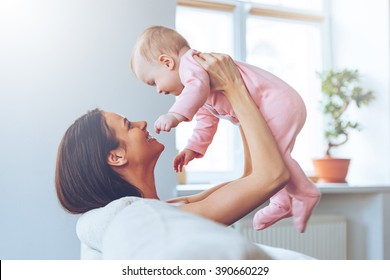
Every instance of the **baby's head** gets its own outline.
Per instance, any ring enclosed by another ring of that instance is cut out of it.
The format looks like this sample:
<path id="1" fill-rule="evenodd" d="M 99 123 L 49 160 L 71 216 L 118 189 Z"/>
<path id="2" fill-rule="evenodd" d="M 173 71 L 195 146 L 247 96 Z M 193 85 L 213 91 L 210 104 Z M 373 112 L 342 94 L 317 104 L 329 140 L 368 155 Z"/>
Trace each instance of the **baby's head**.
<path id="1" fill-rule="evenodd" d="M 151 86 L 156 86 L 158 92 L 167 94 L 170 93 L 177 96 L 181 93 L 182 87 L 179 76 L 178 69 L 180 56 L 190 48 L 190 47 L 187 41 L 184 37 L 174 30 L 163 26 L 152 26 L 143 31 L 143 32 L 138 39 L 133 49 L 130 62 L 130 66 L 136 77 Z"/>
<path id="2" fill-rule="evenodd" d="M 165 54 L 173 56 L 179 56 L 180 52 L 184 49 L 188 50 L 190 47 L 186 39 L 176 31 L 172 29 L 162 26 L 151 26 L 143 31 L 135 44 L 131 58 L 131 66 L 133 70 L 134 56 L 141 56 L 149 62 L 157 61 L 160 55 Z"/>

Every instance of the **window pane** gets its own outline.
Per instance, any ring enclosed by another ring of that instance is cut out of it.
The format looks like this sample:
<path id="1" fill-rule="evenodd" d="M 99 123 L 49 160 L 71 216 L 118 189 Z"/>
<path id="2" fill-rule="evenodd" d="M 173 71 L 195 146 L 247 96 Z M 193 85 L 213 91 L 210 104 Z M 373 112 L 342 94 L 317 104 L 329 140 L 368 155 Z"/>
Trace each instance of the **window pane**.
<path id="1" fill-rule="evenodd" d="M 196 49 L 203 52 L 219 52 L 233 54 L 233 18 L 232 13 L 227 12 L 178 6 L 176 16 L 176 28 L 188 41 L 192 48 Z M 209 147 L 205 156 L 201 159 L 194 159 L 186 168 L 186 172 L 230 172 L 233 168 L 234 156 L 232 152 L 233 146 L 233 136 L 234 126 L 226 121 L 220 121 L 217 132 L 212 143 Z M 191 137 L 196 120 L 186 123 L 181 123 L 176 130 L 176 145 L 178 150 L 182 150 L 186 145 L 189 138 Z M 187 176 L 187 178 L 196 178 L 196 180 L 203 182 L 210 182 L 210 175 L 200 174 L 199 173 L 195 176 Z"/>
<path id="2" fill-rule="evenodd" d="M 249 16 L 247 23 L 247 61 L 271 72 L 284 80 L 295 88 L 303 98 L 305 102 L 308 114 L 304 128 L 298 136 L 293 153 L 294 158 L 298 161 L 304 170 L 312 170 L 311 158 L 315 155 L 321 140 L 322 133 L 319 125 L 320 121 L 318 118 L 318 102 L 320 86 L 319 81 L 316 75 L 316 71 L 321 71 L 322 67 L 321 62 L 321 32 L 319 26 L 311 24 L 307 24 L 285 21 L 272 20 L 254 16 Z"/>
<path id="3" fill-rule="evenodd" d="M 183 7 L 179 5 L 176 9 L 176 30 L 185 37 L 193 49 L 196 49 L 203 52 L 216 52 L 227 53 L 233 56 L 233 18 L 232 13 L 220 11 Z"/>
<path id="4" fill-rule="evenodd" d="M 316 11 L 318 12 L 323 10 L 323 0 L 250 0 L 245 2 L 250 2 L 264 4 L 279 6 L 287 8 L 301 9 L 302 10 Z"/>

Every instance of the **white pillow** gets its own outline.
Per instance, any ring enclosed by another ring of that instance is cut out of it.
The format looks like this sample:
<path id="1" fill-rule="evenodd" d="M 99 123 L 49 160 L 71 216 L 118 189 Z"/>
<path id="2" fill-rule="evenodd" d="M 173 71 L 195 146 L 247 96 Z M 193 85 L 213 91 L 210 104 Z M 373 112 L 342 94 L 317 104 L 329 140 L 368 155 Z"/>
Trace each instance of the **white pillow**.
<path id="1" fill-rule="evenodd" d="M 271 259 L 268 255 L 261 249 L 250 242 L 236 231 L 199 216 L 181 210 L 162 201 L 146 199 L 140 199 L 132 203 L 116 214 L 104 233 L 102 240 L 102 246 L 101 250 L 103 259 L 194 259 Z"/>
<path id="2" fill-rule="evenodd" d="M 135 197 L 124 197 L 108 204 L 107 206 L 89 211 L 81 216 L 78 220 L 76 230 L 81 243 L 81 259 L 182 259 L 186 260 L 195 259 L 276 259 L 280 260 L 293 259 L 313 259 L 305 255 L 289 250 L 251 243 L 237 232 L 231 229 L 201 217 L 183 211 L 165 202 Z"/>

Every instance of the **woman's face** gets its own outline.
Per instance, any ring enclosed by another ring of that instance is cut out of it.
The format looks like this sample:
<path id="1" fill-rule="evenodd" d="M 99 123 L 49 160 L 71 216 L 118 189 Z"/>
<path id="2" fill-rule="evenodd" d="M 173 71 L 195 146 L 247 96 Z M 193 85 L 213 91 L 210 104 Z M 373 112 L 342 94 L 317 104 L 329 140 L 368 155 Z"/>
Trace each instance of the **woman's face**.
<path id="1" fill-rule="evenodd" d="M 134 164 L 146 164 L 153 161 L 156 161 L 161 153 L 164 149 L 164 146 L 151 136 L 147 130 L 147 124 L 145 121 L 131 122 L 126 118 L 115 113 L 105 112 L 103 114 L 107 124 L 114 132 L 116 137 L 120 142 L 122 147 L 125 149 L 128 162 Z"/>

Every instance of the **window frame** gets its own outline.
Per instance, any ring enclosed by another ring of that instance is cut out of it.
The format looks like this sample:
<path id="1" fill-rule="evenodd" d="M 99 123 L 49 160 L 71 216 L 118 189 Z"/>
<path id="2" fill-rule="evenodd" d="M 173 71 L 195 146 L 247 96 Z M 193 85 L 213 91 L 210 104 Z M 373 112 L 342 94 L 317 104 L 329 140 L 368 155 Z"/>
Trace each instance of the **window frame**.
<path id="1" fill-rule="evenodd" d="M 277 20 L 284 20 L 309 24 L 316 24 L 320 25 L 320 29 L 322 45 L 322 53 L 323 69 L 330 68 L 330 63 L 325 63 L 331 60 L 329 26 L 329 7 L 327 1 L 323 0 L 323 11 L 309 11 L 293 8 L 258 3 L 242 0 L 177 0 L 177 5 L 185 7 L 232 12 L 233 16 L 233 55 L 236 60 L 243 61 L 247 61 L 247 56 L 246 51 L 247 47 L 246 32 L 246 23 L 248 16 L 254 16 L 270 18 Z M 234 133 L 234 143 L 232 148 L 234 153 L 235 160 L 234 161 L 233 171 L 217 172 L 187 172 L 186 176 L 187 180 L 187 184 L 213 183 L 230 180 L 241 176 L 244 162 L 243 157 L 243 151 L 238 128 Z M 313 170 L 304 170 L 311 174 Z M 317 145 L 322 145 L 322 142 Z"/>

